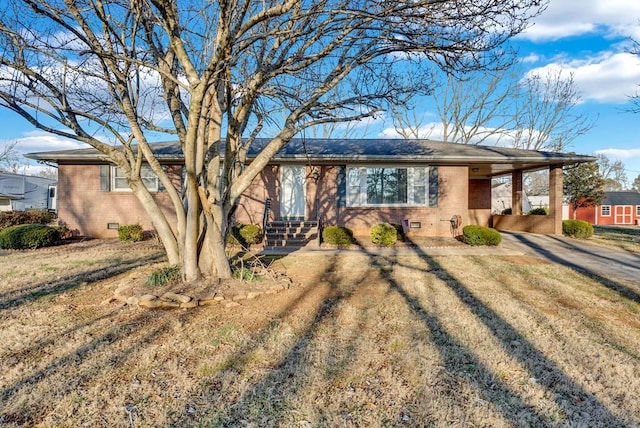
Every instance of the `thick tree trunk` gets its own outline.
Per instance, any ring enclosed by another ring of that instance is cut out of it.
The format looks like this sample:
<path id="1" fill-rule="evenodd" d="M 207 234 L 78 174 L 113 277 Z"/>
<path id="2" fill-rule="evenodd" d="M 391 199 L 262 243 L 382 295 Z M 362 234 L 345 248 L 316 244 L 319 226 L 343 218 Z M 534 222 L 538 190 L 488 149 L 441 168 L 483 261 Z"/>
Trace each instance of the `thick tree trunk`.
<path id="1" fill-rule="evenodd" d="M 231 277 L 232 273 L 228 258 L 225 249 L 226 245 L 225 238 L 211 223 L 208 227 L 199 259 L 200 269 L 205 276 L 217 279 L 226 279 Z"/>
<path id="2" fill-rule="evenodd" d="M 156 202 L 141 182 L 133 182 L 129 185 L 147 213 L 165 249 L 169 263 L 173 265 L 179 265 L 181 262 L 181 255 L 176 237 L 165 215 L 161 210 Z"/>
<path id="3" fill-rule="evenodd" d="M 199 255 L 199 246 L 198 239 L 201 231 L 200 222 L 201 209 L 200 200 L 197 191 L 197 184 L 193 178 L 187 176 L 186 191 L 187 214 L 186 218 L 185 241 L 182 257 L 182 263 L 183 273 L 185 281 L 190 282 L 194 281 L 200 278 Z"/>

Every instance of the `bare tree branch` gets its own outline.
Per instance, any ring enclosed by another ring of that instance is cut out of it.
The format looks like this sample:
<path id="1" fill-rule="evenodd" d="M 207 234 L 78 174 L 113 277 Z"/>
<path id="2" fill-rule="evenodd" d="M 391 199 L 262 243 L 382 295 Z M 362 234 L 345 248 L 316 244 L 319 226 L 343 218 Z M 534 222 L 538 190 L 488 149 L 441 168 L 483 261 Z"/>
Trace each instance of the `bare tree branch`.
<path id="1" fill-rule="evenodd" d="M 302 130 L 315 126 L 369 118 L 381 111 L 410 101 L 414 94 L 430 91 L 431 83 L 423 71 L 426 63 L 453 73 L 502 67 L 506 40 L 524 29 L 529 19 L 545 7 L 540 0 L 436 0 L 389 1 L 317 0 L 310 1 L 242 0 L 229 1 L 173 0 L 6 0 L 0 4 L 0 105 L 21 115 L 38 128 L 86 143 L 96 148 L 122 169 L 135 195 L 141 200 L 160 236 L 172 263 L 181 263 L 185 277 L 191 281 L 201 274 L 223 277 L 231 274 L 224 250 L 225 238 L 238 198 L 273 155 Z M 160 132 L 180 141 L 185 160 L 185 192 L 175 189 L 152 152 L 150 143 Z M 166 188 L 178 217 L 177 232 L 172 227 L 143 184 L 140 174 L 142 163 L 149 164 Z M 245 165 L 247 149 L 266 123 L 277 129 L 275 136 L 249 166 Z"/>

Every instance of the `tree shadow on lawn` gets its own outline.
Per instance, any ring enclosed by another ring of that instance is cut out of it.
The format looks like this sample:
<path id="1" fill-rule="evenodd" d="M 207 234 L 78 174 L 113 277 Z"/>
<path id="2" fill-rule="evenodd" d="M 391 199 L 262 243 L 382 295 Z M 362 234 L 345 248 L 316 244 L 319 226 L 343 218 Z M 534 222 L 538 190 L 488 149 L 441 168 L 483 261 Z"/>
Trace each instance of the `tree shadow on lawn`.
<path id="1" fill-rule="evenodd" d="M 95 388 L 95 380 L 106 371 L 115 370 L 136 359 L 140 351 L 154 342 L 168 330 L 172 319 L 166 316 L 160 323 L 152 312 L 143 312 L 124 324 L 117 323 L 102 334 L 65 355 L 59 357 L 45 366 L 0 390 L 0 404 L 4 409 L 0 416 L 0 423 L 10 423 L 27 426 L 31 426 L 42 422 L 42 418 L 51 414 L 51 410 L 60 400 L 81 389 L 89 390 Z M 11 411 L 7 411 L 8 403 L 17 394 L 29 397 L 27 404 L 19 403 L 25 399 L 20 397 L 18 404 L 13 403 Z M 109 425 L 125 425 L 124 420 L 120 423 L 110 420 Z M 140 328 L 139 324 L 152 324 L 150 329 Z"/>
<path id="2" fill-rule="evenodd" d="M 153 262 L 157 262 L 166 257 L 163 253 L 159 253 L 124 261 L 118 260 L 111 263 L 110 265 L 87 271 L 65 276 L 54 281 L 41 282 L 28 287 L 25 287 L 0 294 L 0 309 L 7 309 L 33 301 L 44 296 L 61 293 L 78 287 L 84 283 L 98 281 L 118 275 Z"/>
<path id="3" fill-rule="evenodd" d="M 212 378 L 207 380 L 209 386 L 206 395 L 212 397 L 224 395 L 224 376 L 230 373 L 235 377 L 246 376 L 254 353 L 263 348 L 280 327 L 282 320 L 301 311 L 307 299 L 313 301 L 312 293 L 322 292 L 322 300 L 311 319 L 300 332 L 296 334 L 297 338 L 278 362 L 269 368 L 267 374 L 243 393 L 231 406 L 211 409 L 207 412 L 211 419 L 210 426 L 232 426 L 248 421 L 268 421 L 270 425 L 277 421 L 287 424 L 283 420 L 291 410 L 291 402 L 308 383 L 307 372 L 319 369 L 308 364 L 307 358 L 311 348 L 315 346 L 314 339 L 324 323 L 335 321 L 336 311 L 341 301 L 346 298 L 361 285 L 364 278 L 358 283 L 346 286 L 336 272 L 339 255 L 333 254 L 329 263 L 329 267 L 317 281 L 329 284 L 325 292 L 308 285 L 303 293 L 275 316 L 273 320 L 249 343 L 229 356 L 222 365 L 222 370 Z M 346 371 L 357 350 L 353 344 L 358 340 L 359 330 L 355 329 L 350 332 L 349 344 L 343 353 L 336 352 L 327 356 L 328 360 L 323 366 L 328 372 L 325 376 L 334 376 Z"/>
<path id="4" fill-rule="evenodd" d="M 340 292 L 342 279 L 330 270 L 324 279 L 330 283 L 331 291 L 293 344 L 276 365 L 269 369 L 267 374 L 244 392 L 232 405 L 225 408 L 212 409 L 211 426 L 232 426 L 243 421 L 278 421 L 282 424 L 292 409 L 289 403 L 302 392 L 309 372 L 319 369 L 310 365 L 306 355 L 314 345 L 313 341 L 322 324 L 334 318 L 341 300 L 348 297 L 349 293 Z M 479 392 L 499 410 L 502 416 L 512 424 L 519 426 L 545 426 L 554 425 L 554 420 L 541 414 L 508 385 L 499 379 L 462 344 L 448 333 L 436 316 L 424 309 L 419 301 L 408 293 L 403 286 L 392 278 L 387 268 L 379 260 L 384 259 L 393 265 L 399 263 L 395 256 L 380 256 L 371 252 L 365 252 L 369 257 L 371 266 L 377 269 L 390 291 L 398 292 L 412 313 L 420 319 L 430 334 L 448 373 L 459 377 L 464 382 L 471 382 Z M 591 404 L 602 407 L 594 398 L 583 391 L 529 343 L 514 329 L 478 301 L 470 299 L 471 294 L 445 272 L 435 262 L 425 255 L 421 255 L 433 268 L 424 272 L 441 271 L 448 284 L 505 345 L 505 349 L 510 350 L 509 342 L 516 339 L 525 344 L 523 354 L 513 354 L 542 382 L 544 387 L 556 395 L 556 399 L 568 419 L 575 408 L 568 408 L 560 393 L 568 388 L 579 396 L 589 398 Z M 229 357 L 224 365 L 235 371 L 234 377 L 243 377 L 253 353 L 263 347 L 280 323 L 272 323 L 260 333 L 256 339 Z M 325 370 L 335 366 L 347 373 L 352 358 L 358 351 L 355 346 L 345 348 L 336 348 L 335 355 L 345 352 L 333 361 L 327 361 Z M 206 396 L 214 397 L 225 396 L 223 373 L 219 373 L 212 379 Z M 275 318 L 279 319 L 297 311 L 302 301 L 307 298 L 308 289 Z M 359 282 L 349 285 L 352 291 L 367 283 L 363 278 Z M 422 420 L 416 422 L 425 425 L 442 423 L 437 420 Z M 330 266 L 336 267 L 340 254 L 334 255 Z M 415 406 L 415 396 L 406 402 L 406 406 Z M 617 421 L 614 416 L 604 409 L 609 421 Z M 353 341 L 359 336 L 359 331 L 351 331 Z M 455 401 L 456 390 L 451 390 L 451 400 Z M 529 363 L 529 358 L 536 360 L 535 364 Z M 391 424 L 403 422 L 391 419 Z M 417 391 L 407 391 L 413 395 Z M 322 408 L 319 413 L 323 417 Z M 377 305 L 385 304 L 378 301 Z"/>
<path id="5" fill-rule="evenodd" d="M 634 302 L 640 303 L 640 293 L 618 282 L 605 277 L 583 266 L 577 264 L 559 256 L 537 244 L 525 236 L 520 235 L 515 235 L 517 239 L 531 248 L 548 260 L 570 268 L 595 280 L 605 287 Z M 576 252 L 587 252 L 579 247 L 574 247 Z M 597 254 L 591 254 L 600 258 L 601 256 Z"/>
<path id="6" fill-rule="evenodd" d="M 599 416 L 598 426 L 625 426 L 625 422 L 617 418 L 604 404 L 574 381 L 542 353 L 517 330 L 479 299 L 461 282 L 443 268 L 436 260 L 416 246 L 415 253 L 432 268 L 423 272 L 434 274 L 446 284 L 481 322 L 489 329 L 502 345 L 503 349 L 519 362 L 553 398 L 568 424 L 582 425 L 583 421 L 574 419 L 588 409 L 590 413 L 595 410 Z M 530 419 L 527 424 L 547 426 L 558 423 L 540 415 L 504 383 L 496 380 L 496 386 L 487 384 L 482 380 L 491 378 L 490 371 L 469 352 L 465 351 L 464 359 L 472 362 L 475 373 L 467 371 L 450 363 L 447 354 L 452 347 L 465 348 L 445 332 L 436 317 L 432 315 L 396 281 L 387 273 L 386 277 L 392 288 L 398 292 L 412 309 L 424 322 L 438 340 L 436 342 L 442 353 L 443 359 L 448 365 L 448 369 L 468 379 L 469 375 L 480 392 L 501 409 L 505 417 L 516 425 L 523 425 L 522 414 L 528 412 Z M 398 259 L 390 259 L 390 263 L 398 263 Z M 515 340 L 520 344 L 516 347 L 512 346 Z M 377 263 L 372 254 L 372 263 Z"/>

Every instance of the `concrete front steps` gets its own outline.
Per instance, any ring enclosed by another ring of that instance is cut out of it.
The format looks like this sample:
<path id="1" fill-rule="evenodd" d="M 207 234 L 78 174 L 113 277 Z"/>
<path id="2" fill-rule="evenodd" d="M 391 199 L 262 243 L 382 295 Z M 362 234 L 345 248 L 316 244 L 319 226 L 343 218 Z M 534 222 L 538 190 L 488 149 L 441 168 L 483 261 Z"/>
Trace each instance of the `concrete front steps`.
<path id="1" fill-rule="evenodd" d="M 292 249 L 306 247 L 318 247 L 318 243 L 319 225 L 317 221 L 298 221 L 289 220 L 285 221 L 273 221 L 268 223 L 265 230 L 264 247 L 265 250 L 274 249 L 282 249 L 287 248 Z"/>

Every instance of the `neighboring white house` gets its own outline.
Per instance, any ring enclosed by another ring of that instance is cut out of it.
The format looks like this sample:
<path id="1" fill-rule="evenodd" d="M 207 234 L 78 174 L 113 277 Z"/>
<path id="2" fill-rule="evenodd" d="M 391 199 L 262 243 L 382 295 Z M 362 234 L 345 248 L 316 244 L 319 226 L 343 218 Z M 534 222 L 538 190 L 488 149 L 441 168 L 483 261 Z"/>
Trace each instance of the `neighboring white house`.
<path id="1" fill-rule="evenodd" d="M 492 187 L 491 196 L 492 194 L 492 214 L 501 214 L 504 210 L 512 208 L 512 187 L 510 183 L 501 183 Z M 532 207 L 527 196 L 525 191 L 523 189 L 522 202 L 522 212 L 526 213 L 531 210 Z"/>
<path id="2" fill-rule="evenodd" d="M 22 175 L 4 172 L 0 172 L 0 211 L 22 211 L 34 209 L 57 211 L 57 192 L 56 181 L 41 177 Z"/>

